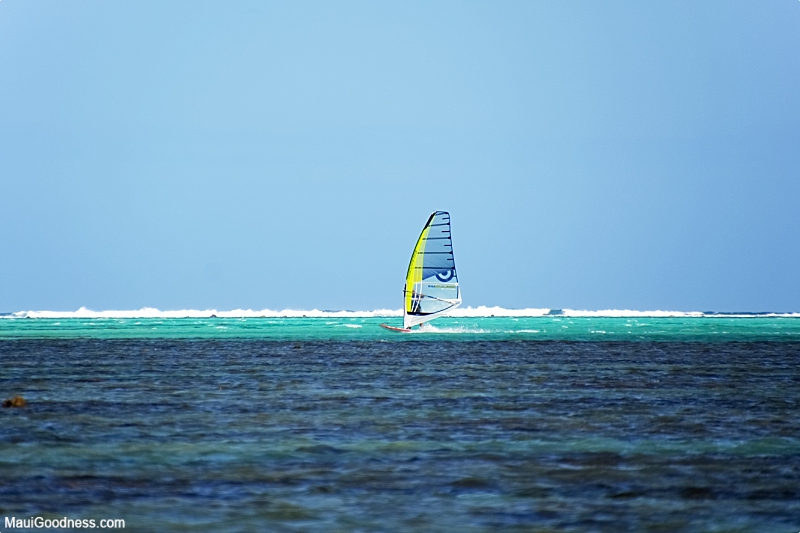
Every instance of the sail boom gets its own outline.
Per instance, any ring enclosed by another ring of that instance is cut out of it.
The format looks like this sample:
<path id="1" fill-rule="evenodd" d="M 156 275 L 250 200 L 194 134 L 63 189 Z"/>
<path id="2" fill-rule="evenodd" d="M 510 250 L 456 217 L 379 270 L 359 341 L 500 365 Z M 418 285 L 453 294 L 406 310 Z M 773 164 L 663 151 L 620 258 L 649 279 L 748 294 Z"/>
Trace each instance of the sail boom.
<path id="1" fill-rule="evenodd" d="M 444 309 L 434 313 L 417 315 L 409 314 L 404 314 L 404 328 L 408 329 L 413 326 L 422 324 L 449 313 L 456 308 L 460 306 L 461 300 L 450 302 L 450 305 Z"/>

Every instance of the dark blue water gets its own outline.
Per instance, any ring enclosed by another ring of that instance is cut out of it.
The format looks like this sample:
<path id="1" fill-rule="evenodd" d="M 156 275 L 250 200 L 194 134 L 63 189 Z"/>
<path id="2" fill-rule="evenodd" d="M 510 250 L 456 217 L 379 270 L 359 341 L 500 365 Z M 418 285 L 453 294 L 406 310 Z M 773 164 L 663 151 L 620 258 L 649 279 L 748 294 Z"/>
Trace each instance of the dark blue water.
<path id="1" fill-rule="evenodd" d="M 424 339 L 406 342 L 354 341 L 18 339 L 0 341 L 0 388 L 5 398 L 19 394 L 28 401 L 26 407 L 0 409 L 0 517 L 125 518 L 127 531 L 586 531 L 609 532 L 642 531 L 733 532 L 800 531 L 800 342 L 639 342 L 487 341 L 445 342 Z"/>

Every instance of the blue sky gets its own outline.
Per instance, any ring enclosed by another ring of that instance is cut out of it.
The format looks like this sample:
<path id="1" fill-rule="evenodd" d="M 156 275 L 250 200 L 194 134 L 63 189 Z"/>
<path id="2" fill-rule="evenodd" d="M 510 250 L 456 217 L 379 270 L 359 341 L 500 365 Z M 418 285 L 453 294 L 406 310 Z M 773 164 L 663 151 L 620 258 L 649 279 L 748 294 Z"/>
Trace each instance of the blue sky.
<path id="1" fill-rule="evenodd" d="M 432 210 L 451 211 L 455 254 L 466 305 L 598 309 L 745 310 L 800 311 L 800 2 L 795 0 L 672 2 L 543 1 L 539 2 L 30 2 L 3 0 L 0 8 L 0 311 L 140 308 L 299 308 L 346 309 L 399 308 L 404 275 L 415 239 Z"/>

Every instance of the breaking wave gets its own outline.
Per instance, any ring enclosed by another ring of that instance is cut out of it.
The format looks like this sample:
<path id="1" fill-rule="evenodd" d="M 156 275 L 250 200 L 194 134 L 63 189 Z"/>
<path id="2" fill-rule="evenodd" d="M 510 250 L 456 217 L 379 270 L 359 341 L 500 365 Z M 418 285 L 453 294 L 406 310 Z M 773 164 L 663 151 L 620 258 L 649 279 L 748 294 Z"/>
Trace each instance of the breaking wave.
<path id="1" fill-rule="evenodd" d="M 147 307 L 136 310 L 115 310 L 95 311 L 82 307 L 75 311 L 23 311 L 1 314 L 1 318 L 49 318 L 56 319 L 79 318 L 89 319 L 102 318 L 124 319 L 167 318 L 354 318 L 395 317 L 402 316 L 402 309 L 380 309 L 369 311 L 337 310 L 295 310 L 291 309 L 277 310 L 266 309 L 262 310 L 242 309 L 223 311 L 213 309 L 201 310 L 162 310 Z M 611 318 L 615 317 L 626 318 L 688 318 L 697 317 L 756 318 L 787 317 L 800 318 L 800 313 L 796 312 L 785 313 L 773 312 L 733 312 L 665 311 L 659 310 L 649 311 L 627 310 L 584 310 L 537 308 L 511 309 L 495 306 L 462 307 L 455 310 L 449 315 L 455 318 L 500 317 L 560 317 L 577 318 L 584 317 Z"/>
<path id="2" fill-rule="evenodd" d="M 225 311 L 220 311 L 215 309 L 199 310 L 167 310 L 163 311 L 155 308 L 144 308 L 137 310 L 117 310 L 95 311 L 82 307 L 76 311 L 22 311 L 8 314 L 3 316 L 9 318 L 110 318 L 118 319 L 133 318 L 363 318 L 391 316 L 402 316 L 402 310 L 381 309 L 372 311 L 327 310 L 294 310 L 288 309 L 279 311 L 266 309 L 262 310 L 240 309 Z"/>

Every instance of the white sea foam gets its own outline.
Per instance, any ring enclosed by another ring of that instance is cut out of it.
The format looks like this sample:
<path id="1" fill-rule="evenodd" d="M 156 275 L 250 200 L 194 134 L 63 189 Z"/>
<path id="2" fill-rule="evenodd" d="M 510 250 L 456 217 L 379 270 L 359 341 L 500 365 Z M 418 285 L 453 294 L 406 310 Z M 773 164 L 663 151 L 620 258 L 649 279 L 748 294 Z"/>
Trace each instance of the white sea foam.
<path id="1" fill-rule="evenodd" d="M 147 307 L 136 310 L 115 310 L 95 311 L 82 307 L 76 311 L 21 311 L 0 316 L 2 318 L 38 318 L 61 319 L 71 318 L 94 319 L 200 318 L 351 318 L 400 317 L 403 313 L 401 309 L 380 309 L 369 311 L 331 310 L 296 310 L 292 309 L 276 310 L 265 309 L 261 310 L 243 309 L 220 311 L 215 309 L 199 310 L 162 310 Z M 449 316 L 457 318 L 507 317 L 512 318 L 553 316 L 567 318 L 691 318 L 710 317 L 749 318 L 756 317 L 773 318 L 777 317 L 800 318 L 800 313 L 707 313 L 695 311 L 686 312 L 682 311 L 594 310 L 553 309 L 541 308 L 509 309 L 495 306 L 456 308 Z"/>
<path id="2" fill-rule="evenodd" d="M 409 333 L 416 334 L 462 334 L 466 333 L 471 334 L 479 334 L 490 333 L 491 331 L 478 328 L 458 327 L 440 327 L 434 326 L 428 323 L 424 329 L 419 329 L 413 330 Z"/>
<path id="3" fill-rule="evenodd" d="M 632 318 L 639 317 L 656 317 L 660 318 L 677 317 L 702 317 L 707 315 L 701 312 L 662 311 L 662 310 L 645 311 L 631 310 L 581 310 L 563 309 L 563 316 L 574 317 L 628 317 Z"/>
<path id="4" fill-rule="evenodd" d="M 482 306 L 474 307 L 457 308 L 448 315 L 456 317 L 489 317 L 493 316 L 498 317 L 534 317 L 547 315 L 552 310 L 544 308 L 508 309 L 497 306 L 492 307 Z"/>
<path id="5" fill-rule="evenodd" d="M 705 312 L 693 311 L 688 312 L 680 311 L 673 311 L 653 310 L 649 311 L 627 310 L 579 310 L 565 309 L 561 312 L 561 316 L 570 317 L 627 318 L 762 318 L 774 318 L 778 317 L 795 318 L 800 318 L 800 313 L 746 313 L 748 312 L 734 313 Z"/>
<path id="6" fill-rule="evenodd" d="M 182 310 L 170 310 L 162 311 L 155 308 L 142 308 L 138 310 L 117 310 L 95 311 L 82 307 L 76 311 L 22 311 L 5 315 L 6 318 L 83 318 L 87 319 L 102 318 L 125 319 L 156 318 L 304 318 L 360 318 L 402 316 L 402 310 L 381 309 L 372 311 L 322 311 L 317 309 L 307 310 L 294 310 L 288 309 L 279 311 L 267 309 L 262 310 L 240 309 L 225 311 L 219 311 L 215 309 L 199 310 L 188 309 Z"/>

